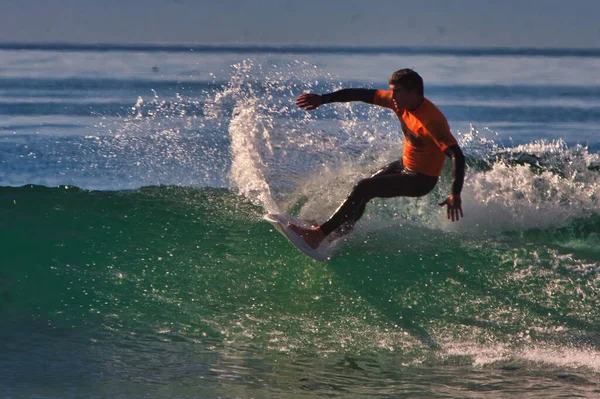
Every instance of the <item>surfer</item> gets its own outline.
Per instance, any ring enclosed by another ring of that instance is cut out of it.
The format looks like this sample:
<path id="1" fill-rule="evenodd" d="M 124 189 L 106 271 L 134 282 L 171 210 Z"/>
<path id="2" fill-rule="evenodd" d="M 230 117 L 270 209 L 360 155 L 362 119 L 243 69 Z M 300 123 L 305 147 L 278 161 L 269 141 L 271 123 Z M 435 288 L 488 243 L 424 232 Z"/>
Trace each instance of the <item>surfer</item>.
<path id="1" fill-rule="evenodd" d="M 399 118 L 404 136 L 404 146 L 402 158 L 387 165 L 368 178 L 362 179 L 356 184 L 347 198 L 327 221 L 320 225 L 315 225 L 311 228 L 304 228 L 290 223 L 289 227 L 297 233 L 313 248 L 317 248 L 326 237 L 335 232 L 340 235 L 347 234 L 361 217 L 364 212 L 367 202 L 374 198 L 409 197 L 420 197 L 429 193 L 435 186 L 442 171 L 446 155 L 452 159 L 452 186 L 450 195 L 439 206 L 447 206 L 447 217 L 454 222 L 463 217 L 461 194 L 464 178 L 465 160 L 462 152 L 451 132 L 445 116 L 431 101 L 424 97 L 424 89 L 422 77 L 412 69 L 402 69 L 393 73 L 389 80 L 389 90 L 353 89 L 344 89 L 326 94 L 304 93 L 296 99 L 296 106 L 308 111 L 313 110 L 326 103 L 359 101 L 392 109 Z"/>

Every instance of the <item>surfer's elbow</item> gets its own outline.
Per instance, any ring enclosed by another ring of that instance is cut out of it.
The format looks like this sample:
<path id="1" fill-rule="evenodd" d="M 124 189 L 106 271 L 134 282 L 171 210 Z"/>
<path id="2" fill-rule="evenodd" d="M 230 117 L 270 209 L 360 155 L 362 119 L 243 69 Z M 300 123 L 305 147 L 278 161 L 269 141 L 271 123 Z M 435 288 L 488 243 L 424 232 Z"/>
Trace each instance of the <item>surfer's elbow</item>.
<path id="1" fill-rule="evenodd" d="M 457 160 L 462 160 L 463 163 L 464 161 L 464 155 L 461 149 L 458 145 L 454 145 L 447 147 L 444 151 L 444 152 L 449 158 Z"/>

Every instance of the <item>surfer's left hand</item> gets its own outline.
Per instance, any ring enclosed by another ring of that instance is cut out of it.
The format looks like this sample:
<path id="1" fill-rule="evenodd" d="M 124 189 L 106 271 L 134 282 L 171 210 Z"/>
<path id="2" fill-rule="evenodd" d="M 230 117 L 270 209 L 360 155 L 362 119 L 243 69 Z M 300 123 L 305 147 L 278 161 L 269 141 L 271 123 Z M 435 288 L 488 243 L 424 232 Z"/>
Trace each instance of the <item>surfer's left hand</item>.
<path id="1" fill-rule="evenodd" d="M 297 98 L 296 103 L 298 107 L 308 111 L 316 109 L 324 103 L 322 96 L 318 94 L 308 93 L 304 93 Z"/>
<path id="2" fill-rule="evenodd" d="M 450 194 L 447 199 L 443 202 L 438 205 L 442 206 L 447 205 L 447 215 L 448 219 L 453 221 L 458 221 L 463 216 L 462 205 L 462 201 L 460 195 Z"/>

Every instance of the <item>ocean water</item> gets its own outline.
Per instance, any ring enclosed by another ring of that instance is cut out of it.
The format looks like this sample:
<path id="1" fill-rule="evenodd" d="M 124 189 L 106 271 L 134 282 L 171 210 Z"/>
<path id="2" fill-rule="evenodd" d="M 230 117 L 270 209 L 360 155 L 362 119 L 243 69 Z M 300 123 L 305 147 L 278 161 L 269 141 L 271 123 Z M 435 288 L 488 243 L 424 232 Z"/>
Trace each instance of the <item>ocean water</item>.
<path id="1" fill-rule="evenodd" d="M 0 397 L 13 398 L 507 398 L 600 397 L 600 74 L 600 54 L 592 51 L 465 49 L 216 48 L 4 45 L 0 50 Z M 337 244 L 329 264 L 318 263 L 304 256 L 260 218 L 269 211 L 325 221 L 357 180 L 400 156 L 403 144 L 398 121 L 390 111 L 361 104 L 332 104 L 309 113 L 293 105 L 298 94 L 352 87 L 386 88 L 390 73 L 411 66 L 424 76 L 427 96 L 443 110 L 468 159 L 463 201 L 464 220 L 450 224 L 438 204 L 450 191 L 449 164 L 437 188 L 425 198 L 373 200 L 352 235 Z"/>

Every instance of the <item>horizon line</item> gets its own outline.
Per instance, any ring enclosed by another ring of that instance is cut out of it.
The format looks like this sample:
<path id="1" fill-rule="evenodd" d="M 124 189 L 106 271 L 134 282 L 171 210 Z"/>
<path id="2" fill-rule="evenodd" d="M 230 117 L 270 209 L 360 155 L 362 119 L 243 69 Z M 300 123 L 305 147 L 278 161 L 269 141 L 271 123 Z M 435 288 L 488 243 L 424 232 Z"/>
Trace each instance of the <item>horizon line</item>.
<path id="1" fill-rule="evenodd" d="M 289 44 L 278 45 L 256 44 L 198 44 L 142 43 L 130 44 L 108 43 L 30 42 L 0 42 L 0 50 L 62 51 L 69 52 L 113 51 L 168 52 L 174 53 L 193 52 L 214 52 L 218 53 L 233 52 L 269 53 L 288 54 L 296 53 L 303 54 L 376 54 L 431 55 L 484 56 L 531 56 L 554 57 L 600 57 L 600 48 L 579 48 L 533 47 L 467 46 L 462 47 L 440 46 L 369 46 L 323 45 Z"/>

